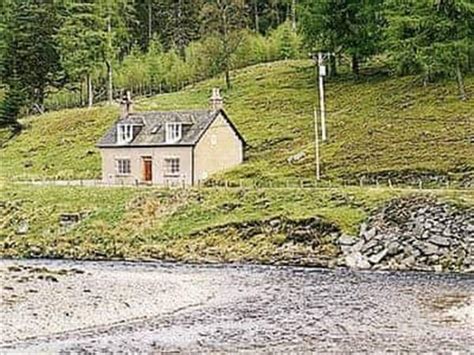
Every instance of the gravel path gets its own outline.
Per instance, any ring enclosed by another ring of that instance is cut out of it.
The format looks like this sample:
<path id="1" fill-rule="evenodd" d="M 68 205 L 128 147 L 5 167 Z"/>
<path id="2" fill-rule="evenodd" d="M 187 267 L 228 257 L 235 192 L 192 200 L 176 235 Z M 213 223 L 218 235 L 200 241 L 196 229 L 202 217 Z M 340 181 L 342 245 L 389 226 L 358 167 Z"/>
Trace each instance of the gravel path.
<path id="1" fill-rule="evenodd" d="M 237 350 L 294 351 L 474 351 L 474 280 L 471 276 L 382 273 L 335 271 L 285 267 L 233 266 L 199 266 L 172 264 L 148 264 L 47 261 L 0 261 L 1 303 L 0 352 L 40 352 L 81 351 L 100 352 L 207 351 L 232 352 Z"/>

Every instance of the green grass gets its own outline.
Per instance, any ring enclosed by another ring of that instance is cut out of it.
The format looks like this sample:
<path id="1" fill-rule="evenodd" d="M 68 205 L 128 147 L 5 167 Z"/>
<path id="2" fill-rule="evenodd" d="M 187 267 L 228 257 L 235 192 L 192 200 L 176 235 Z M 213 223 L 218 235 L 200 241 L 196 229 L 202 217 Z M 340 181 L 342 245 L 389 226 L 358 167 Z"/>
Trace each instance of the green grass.
<path id="1" fill-rule="evenodd" d="M 346 188 L 321 190 L 307 189 L 261 189 L 257 190 L 235 189 L 170 190 L 125 188 L 57 187 L 45 187 L 6 184 L 2 186 L 0 197 L 0 257 L 31 257 L 36 256 L 62 258 L 128 258 L 133 259 L 154 258 L 193 261 L 203 260 L 268 262 L 270 257 L 291 258 L 285 254 L 285 246 L 292 245 L 304 256 L 315 252 L 308 243 L 294 243 L 284 235 L 266 233 L 243 239 L 232 228 L 216 229 L 238 223 L 267 220 L 276 217 L 283 217 L 295 221 L 316 216 L 336 225 L 343 232 L 356 235 L 360 224 L 376 208 L 390 199 L 412 193 L 406 190 Z M 435 195 L 462 206 L 473 206 L 474 193 L 439 191 Z M 62 213 L 87 213 L 87 217 L 71 229 L 65 229 L 60 226 L 59 219 Z M 18 234 L 19 227 L 26 222 L 29 230 L 24 234 Z"/>
<path id="2" fill-rule="evenodd" d="M 432 174 L 453 180 L 471 179 L 474 163 L 474 146 L 469 142 L 474 133 L 474 120 L 472 114 L 472 101 L 458 100 L 455 82 L 441 82 L 424 87 L 413 77 L 387 77 L 381 74 L 373 74 L 356 81 L 346 75 L 327 81 L 327 98 L 329 142 L 322 147 L 322 167 L 324 179 L 339 182 L 346 179 L 357 183 L 362 175 L 370 180 L 391 178 L 393 182 L 413 180 Z M 220 175 L 218 179 L 258 181 L 272 181 L 313 177 L 314 167 L 313 121 L 312 112 L 316 97 L 314 82 L 314 69 L 310 61 L 285 61 L 249 67 L 234 73 L 233 89 L 225 92 L 226 110 L 248 142 L 247 161 L 242 166 Z M 26 119 L 22 122 L 26 128 L 23 133 L 11 140 L 0 151 L 1 175 L 17 178 L 23 176 L 42 178 L 100 178 L 100 157 L 94 145 L 118 115 L 118 107 L 98 107 L 91 110 L 85 109 L 64 110 Z M 169 110 L 206 107 L 211 86 L 224 86 L 221 77 L 203 82 L 179 92 L 137 101 L 137 110 Z M 289 164 L 286 159 L 302 150 L 307 156 L 296 164 Z M 470 96 L 474 96 L 474 77 L 466 77 L 466 90 Z"/>

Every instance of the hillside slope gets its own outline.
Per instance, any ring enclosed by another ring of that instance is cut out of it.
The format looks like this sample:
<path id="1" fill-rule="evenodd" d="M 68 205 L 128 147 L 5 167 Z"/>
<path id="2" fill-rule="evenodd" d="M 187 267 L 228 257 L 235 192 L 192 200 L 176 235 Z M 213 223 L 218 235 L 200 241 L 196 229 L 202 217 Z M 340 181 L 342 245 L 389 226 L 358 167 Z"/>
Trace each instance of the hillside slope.
<path id="1" fill-rule="evenodd" d="M 471 183 L 474 164 L 474 147 L 470 141 L 474 135 L 473 100 L 463 102 L 458 99 L 455 83 L 451 82 L 433 84 L 423 87 L 413 77 L 395 78 L 379 74 L 365 77 L 358 81 L 343 77 L 327 82 L 327 97 L 329 142 L 322 147 L 322 166 L 324 179 L 357 183 L 361 177 L 372 181 L 391 178 L 393 182 L 438 179 L 458 180 L 465 185 Z M 217 178 L 259 181 L 312 178 L 314 174 L 314 134 L 312 113 L 316 98 L 313 67 L 311 61 L 285 61 L 246 68 L 235 73 L 233 90 L 224 93 L 228 113 L 249 143 L 247 163 Z M 97 107 L 90 110 L 86 109 L 65 110 L 23 120 L 25 130 L 17 137 L 11 140 L 0 151 L 1 175 L 16 178 L 27 177 L 48 178 L 100 178 L 100 157 L 94 144 L 118 115 L 118 107 Z M 210 88 L 224 85 L 221 79 L 211 79 L 180 92 L 138 100 L 137 110 L 165 110 L 206 107 Z M 470 96 L 474 96 L 474 77 L 466 77 L 466 89 Z M 292 165 L 286 159 L 300 152 L 305 152 L 304 158 Z"/>

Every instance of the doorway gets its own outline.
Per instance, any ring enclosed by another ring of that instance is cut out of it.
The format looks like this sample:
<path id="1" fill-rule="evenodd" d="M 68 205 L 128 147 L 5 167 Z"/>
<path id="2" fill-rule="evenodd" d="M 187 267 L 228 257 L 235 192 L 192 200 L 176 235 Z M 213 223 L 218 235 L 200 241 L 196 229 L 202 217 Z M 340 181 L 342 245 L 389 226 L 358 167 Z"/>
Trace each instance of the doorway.
<path id="1" fill-rule="evenodd" d="M 151 183 L 153 179 L 152 162 L 152 157 L 146 156 L 147 157 L 142 157 L 142 162 L 143 182 L 147 183 Z"/>

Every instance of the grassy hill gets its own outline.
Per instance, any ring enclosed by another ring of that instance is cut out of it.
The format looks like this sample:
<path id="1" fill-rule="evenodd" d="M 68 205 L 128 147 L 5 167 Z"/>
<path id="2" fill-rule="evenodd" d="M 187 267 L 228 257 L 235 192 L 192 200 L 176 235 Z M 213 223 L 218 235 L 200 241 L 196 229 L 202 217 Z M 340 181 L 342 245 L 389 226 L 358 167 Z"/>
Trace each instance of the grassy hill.
<path id="1" fill-rule="evenodd" d="M 424 87 L 413 77 L 396 78 L 374 73 L 356 81 L 345 75 L 327 82 L 327 98 L 329 142 L 322 147 L 322 160 L 323 178 L 337 182 L 345 180 L 356 183 L 363 176 L 368 180 L 392 178 L 392 182 L 434 178 L 456 180 L 465 183 L 471 181 L 474 164 L 474 147 L 471 140 L 474 135 L 473 102 L 458 100 L 455 82 L 442 82 Z M 280 181 L 285 179 L 310 178 L 314 177 L 314 135 L 312 111 L 316 100 L 314 69 L 310 61 L 285 61 L 251 67 L 234 72 L 233 89 L 224 93 L 228 113 L 249 143 L 248 158 L 245 164 L 218 177 L 231 180 Z M 100 157 L 94 144 L 117 117 L 118 107 L 96 107 L 92 109 L 64 110 L 22 120 L 25 128 L 19 136 L 8 141 L 0 151 L 1 173 L 4 177 L 69 178 L 100 178 Z M 138 100 L 137 110 L 168 110 L 206 107 L 211 86 L 223 86 L 222 79 L 212 79 L 195 85 L 180 92 Z M 470 96 L 474 96 L 474 77 L 466 77 L 466 89 Z M 287 158 L 304 151 L 306 157 L 294 164 L 287 163 Z"/>
<path id="2" fill-rule="evenodd" d="M 296 222 L 309 218 L 316 218 L 336 226 L 343 232 L 357 235 L 360 223 L 366 219 L 373 209 L 383 205 L 387 200 L 414 193 L 406 190 L 355 188 L 339 188 L 322 190 L 308 189 L 227 189 L 171 190 L 126 187 L 120 188 L 32 186 L 7 184 L 0 191 L 0 257 L 38 257 L 87 259 L 108 258 L 146 259 L 152 258 L 187 261 L 236 261 L 272 263 L 301 261 L 307 264 L 306 258 L 330 257 L 334 247 L 329 243 L 315 246 L 313 239 L 295 240 L 289 233 L 273 232 L 267 228 L 250 235 L 243 234 L 254 223 L 263 223 L 272 219 L 281 218 L 288 222 Z M 474 192 L 437 190 L 431 193 L 439 199 L 467 207 L 474 205 Z M 71 227 L 60 226 L 59 219 L 63 213 L 80 214 L 84 216 L 81 222 Z"/>

